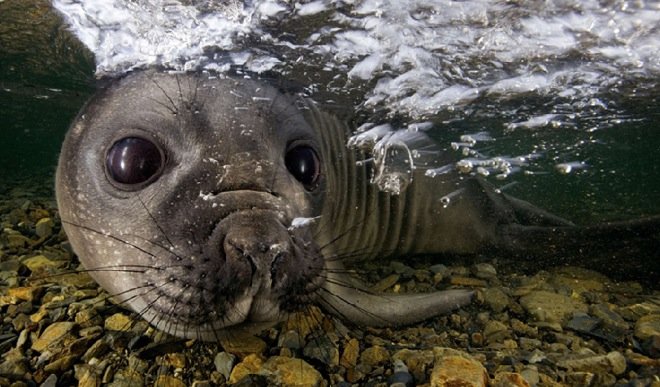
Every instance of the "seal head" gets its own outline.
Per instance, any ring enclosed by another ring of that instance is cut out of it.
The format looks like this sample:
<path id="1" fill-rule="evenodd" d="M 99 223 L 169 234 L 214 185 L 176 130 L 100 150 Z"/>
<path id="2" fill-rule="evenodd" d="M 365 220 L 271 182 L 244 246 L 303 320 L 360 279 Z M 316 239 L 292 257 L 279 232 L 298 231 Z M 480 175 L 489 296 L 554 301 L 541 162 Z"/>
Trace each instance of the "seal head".
<path id="1" fill-rule="evenodd" d="M 323 260 L 308 227 L 292 227 L 293 219 L 317 217 L 325 181 L 321 168 L 322 157 L 316 133 L 301 116 L 292 101 L 274 89 L 253 81 L 143 72 L 125 77 L 94 97 L 80 114 L 66 137 L 57 171 L 57 199 L 66 232 L 82 263 L 100 285 L 155 326 L 174 335 L 212 339 L 218 331 L 230 326 L 270 324 L 305 303 L 319 286 Z"/>

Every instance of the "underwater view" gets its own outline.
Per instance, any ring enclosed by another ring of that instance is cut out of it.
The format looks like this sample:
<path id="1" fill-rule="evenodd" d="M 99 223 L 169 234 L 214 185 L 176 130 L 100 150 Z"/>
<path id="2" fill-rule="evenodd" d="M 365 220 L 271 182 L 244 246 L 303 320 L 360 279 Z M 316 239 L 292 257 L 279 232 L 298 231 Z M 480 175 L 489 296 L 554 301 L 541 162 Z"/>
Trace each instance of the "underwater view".
<path id="1" fill-rule="evenodd" d="M 0 354 L 0 386 L 282 386 L 660 386 L 660 126 L 660 3 L 654 1 L 318 0 L 297 2 L 282 0 L 0 0 Z"/>

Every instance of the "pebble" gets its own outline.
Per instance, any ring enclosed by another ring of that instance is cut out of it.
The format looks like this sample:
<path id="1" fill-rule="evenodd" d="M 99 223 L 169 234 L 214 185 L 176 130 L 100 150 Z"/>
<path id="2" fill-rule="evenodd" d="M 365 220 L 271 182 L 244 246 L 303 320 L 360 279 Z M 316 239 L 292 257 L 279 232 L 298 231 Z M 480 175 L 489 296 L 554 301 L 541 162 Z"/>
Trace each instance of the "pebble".
<path id="1" fill-rule="evenodd" d="M 571 317 L 574 313 L 579 312 L 586 313 L 588 309 L 587 305 L 580 300 L 563 295 L 547 291 L 534 291 L 520 298 L 520 303 L 527 312 L 534 317 L 537 321 L 553 323 L 559 323 Z"/>
<path id="2" fill-rule="evenodd" d="M 215 356 L 214 361 L 215 369 L 227 379 L 229 379 L 236 360 L 236 356 L 226 352 L 220 352 Z"/>
<path id="3" fill-rule="evenodd" d="M 228 335 L 220 340 L 225 351 L 233 354 L 241 358 L 242 358 L 250 354 L 261 354 L 266 350 L 267 345 L 264 340 L 251 334 L 242 332 L 237 334 Z"/>
<path id="4" fill-rule="evenodd" d="M 335 366 L 339 364 L 339 349 L 333 344 L 328 335 L 320 335 L 309 340 L 308 344 L 304 347 L 303 354 L 306 358 L 315 359 L 327 365 Z"/>
<path id="5" fill-rule="evenodd" d="M 51 268 L 58 268 L 63 266 L 67 262 L 59 261 L 54 261 L 47 257 L 43 255 L 36 255 L 38 256 L 33 256 L 22 261 L 22 264 L 26 266 L 33 272 Z"/>
<path id="6" fill-rule="evenodd" d="M 31 348 L 38 352 L 42 352 L 52 346 L 54 346 L 58 343 L 69 337 L 69 334 L 76 325 L 74 322 L 58 322 L 50 325 L 44 330 L 37 340 L 33 342 Z"/>
<path id="7" fill-rule="evenodd" d="M 116 313 L 105 319 L 104 326 L 105 330 L 112 331 L 121 331 L 125 332 L 130 331 L 133 325 L 134 320 L 126 314 L 122 313 Z"/>
<path id="8" fill-rule="evenodd" d="M 452 387 L 456 386 L 467 387 L 484 387 L 488 385 L 489 381 L 488 372 L 481 363 L 473 358 L 468 354 L 457 350 L 453 350 L 445 348 L 434 348 L 434 353 L 436 357 L 436 361 L 431 374 L 430 383 L 432 387 Z"/>
<path id="9" fill-rule="evenodd" d="M 47 218 L 42 218 L 38 220 L 35 226 L 35 231 L 37 236 L 41 238 L 46 238 L 52 235 L 53 231 L 54 223 L 51 218 L 45 217 Z"/>
<path id="10" fill-rule="evenodd" d="M 635 337 L 641 340 L 647 340 L 654 336 L 660 336 L 660 314 L 650 314 L 642 317 L 636 322 L 634 330 Z"/>
<path id="11" fill-rule="evenodd" d="M 237 383 L 245 377 L 251 374 L 257 374 L 262 367 L 264 362 L 264 358 L 259 355 L 255 354 L 250 354 L 245 357 L 242 361 L 234 366 L 231 372 L 228 380 L 230 384 Z"/>
<path id="12" fill-rule="evenodd" d="M 277 356 L 273 356 L 264 363 L 260 373 L 263 375 L 271 376 L 269 379 L 274 381 L 276 385 L 289 386 L 319 386 L 323 379 L 320 373 L 304 360 Z"/>
<path id="13" fill-rule="evenodd" d="M 493 379 L 490 384 L 491 387 L 530 387 L 530 384 L 528 382 L 521 374 L 513 372 L 498 372 Z"/>
<path id="14" fill-rule="evenodd" d="M 472 269 L 473 275 L 480 279 L 489 280 L 493 279 L 497 277 L 497 273 L 496 269 L 492 264 L 488 263 L 479 263 L 474 265 Z"/>
<path id="15" fill-rule="evenodd" d="M 340 365 L 348 369 L 354 368 L 356 366 L 359 354 L 359 342 L 356 338 L 351 338 L 347 343 L 341 356 L 340 361 Z"/>
<path id="16" fill-rule="evenodd" d="M 31 286 L 27 287 L 20 287 L 8 289 L 7 296 L 14 297 L 18 300 L 26 301 L 31 302 L 39 300 L 44 291 L 44 288 L 39 286 Z"/>
<path id="17" fill-rule="evenodd" d="M 384 347 L 376 345 L 368 348 L 363 351 L 360 356 L 360 362 L 373 367 L 384 364 L 390 360 L 390 355 L 388 351 Z"/>
<path id="18" fill-rule="evenodd" d="M 471 287 L 487 287 L 487 282 L 483 280 L 469 277 L 459 276 L 452 276 L 449 280 L 450 285 L 456 286 Z"/>
<path id="19" fill-rule="evenodd" d="M 178 378 L 172 376 L 166 375 L 159 375 L 155 381 L 154 383 L 154 387 L 186 387 L 186 385 L 183 381 Z"/>
<path id="20" fill-rule="evenodd" d="M 377 293 L 381 293 L 395 285 L 399 280 L 402 276 L 399 274 L 391 274 L 378 282 L 374 285 L 370 287 L 370 291 Z"/>
<path id="21" fill-rule="evenodd" d="M 620 375 L 624 373 L 627 366 L 625 357 L 619 352 L 614 351 L 605 355 L 601 355 L 578 358 L 570 358 L 561 360 L 557 362 L 557 366 L 567 369 L 577 371 L 590 371 L 588 372 L 600 371 L 606 373 L 612 373 L 615 375 Z"/>
<path id="22" fill-rule="evenodd" d="M 484 302 L 496 313 L 500 313 L 504 311 L 511 303 L 511 299 L 501 287 L 494 287 L 483 290 Z"/>

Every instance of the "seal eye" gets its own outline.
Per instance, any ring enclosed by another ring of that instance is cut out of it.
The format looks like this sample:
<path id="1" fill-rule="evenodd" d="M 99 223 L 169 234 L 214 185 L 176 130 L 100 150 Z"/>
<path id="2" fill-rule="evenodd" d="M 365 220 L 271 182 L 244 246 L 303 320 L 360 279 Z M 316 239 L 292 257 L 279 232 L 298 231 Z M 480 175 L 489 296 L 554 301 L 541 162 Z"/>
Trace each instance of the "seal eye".
<path id="1" fill-rule="evenodd" d="M 138 137 L 126 137 L 115 142 L 108 151 L 106 158 L 106 167 L 109 177 L 116 183 L 127 185 L 137 185 L 147 182 L 160 171 L 163 165 L 163 156 L 158 146 L 151 141 Z"/>
<path id="2" fill-rule="evenodd" d="M 285 164 L 289 172 L 300 182 L 304 185 L 306 189 L 313 189 L 318 182 L 320 175 L 320 162 L 317 153 L 312 147 L 305 145 L 298 145 L 288 150 L 285 156 Z"/>

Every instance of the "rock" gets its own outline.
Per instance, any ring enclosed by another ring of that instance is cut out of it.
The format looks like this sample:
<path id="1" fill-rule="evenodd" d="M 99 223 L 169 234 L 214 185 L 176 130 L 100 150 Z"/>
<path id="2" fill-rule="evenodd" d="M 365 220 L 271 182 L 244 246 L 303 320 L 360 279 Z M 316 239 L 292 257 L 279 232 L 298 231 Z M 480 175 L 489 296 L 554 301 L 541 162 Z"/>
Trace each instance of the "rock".
<path id="1" fill-rule="evenodd" d="M 57 377 L 55 374 L 51 374 L 41 383 L 40 387 L 56 387 L 57 385 L 58 378 Z"/>
<path id="2" fill-rule="evenodd" d="M 395 360 L 393 363 L 393 374 L 388 377 L 388 383 L 390 387 L 414 387 L 415 385 L 413 376 L 410 374 L 408 369 L 404 363 L 400 360 Z"/>
<path id="3" fill-rule="evenodd" d="M 624 373 L 627 366 L 625 357 L 619 351 L 614 351 L 604 355 L 588 356 L 588 357 L 564 359 L 557 362 L 557 366 L 574 371 L 582 371 L 595 372 L 600 371 L 606 373 L 611 373 L 616 375 L 620 375 Z"/>
<path id="4" fill-rule="evenodd" d="M 299 349 L 303 347 L 303 341 L 297 331 L 289 330 L 290 331 L 285 331 L 281 333 L 278 339 L 278 347 L 284 348 L 288 348 L 294 350 Z"/>
<path id="5" fill-rule="evenodd" d="M 538 321 L 554 323 L 560 323 L 570 317 L 576 312 L 582 312 L 586 313 L 588 309 L 587 305 L 581 301 L 573 298 L 547 291 L 533 291 L 527 295 L 520 298 L 520 303 L 526 311 Z"/>
<path id="6" fill-rule="evenodd" d="M 303 353 L 306 358 L 317 359 L 322 363 L 335 366 L 339 364 L 339 352 L 337 347 L 332 342 L 326 334 L 310 339 L 308 343 L 303 350 Z"/>
<path id="7" fill-rule="evenodd" d="M 156 379 L 154 383 L 154 387 L 186 387 L 186 384 L 181 380 L 175 377 L 167 375 L 159 375 Z"/>
<path id="8" fill-rule="evenodd" d="M 494 266 L 488 263 L 478 263 L 472 267 L 472 273 L 478 278 L 488 280 L 492 279 L 497 277 L 497 272 Z"/>
<path id="9" fill-rule="evenodd" d="M 390 357 L 389 353 L 386 349 L 381 346 L 376 345 L 366 349 L 361 353 L 360 358 L 360 362 L 368 365 L 373 367 L 384 364 L 389 361 Z"/>
<path id="10" fill-rule="evenodd" d="M 242 362 L 239 363 L 234 366 L 228 379 L 230 384 L 237 383 L 245 377 L 250 374 L 257 374 L 262 367 L 264 360 L 260 355 L 256 354 L 250 354 L 245 357 Z"/>
<path id="11" fill-rule="evenodd" d="M 58 373 L 63 372 L 71 368 L 77 359 L 77 356 L 67 355 L 68 356 L 63 356 L 51 362 L 44 367 L 44 371 L 51 373 Z"/>
<path id="12" fill-rule="evenodd" d="M 38 255 L 26 259 L 21 262 L 33 272 L 46 269 L 53 268 L 58 268 L 63 266 L 67 263 L 63 261 L 55 261 L 43 255 Z"/>
<path id="13" fill-rule="evenodd" d="M 323 380 L 320 373 L 305 361 L 301 359 L 289 358 L 278 356 L 273 356 L 266 361 L 263 365 L 263 369 L 260 373 L 263 375 L 268 375 L 270 380 L 277 385 L 288 386 L 319 386 Z"/>
<path id="14" fill-rule="evenodd" d="M 44 288 L 39 286 L 30 286 L 26 287 L 20 287 L 8 289 L 7 295 L 11 297 L 15 297 L 16 299 L 31 302 L 39 301 L 43 293 Z"/>
<path id="15" fill-rule="evenodd" d="M 660 305 L 650 302 L 644 302 L 618 308 L 618 311 L 623 318 L 630 320 L 637 321 L 640 317 L 652 314 L 660 314 Z"/>
<path id="16" fill-rule="evenodd" d="M 38 352 L 42 352 L 50 347 L 55 345 L 65 339 L 71 337 L 69 334 L 76 325 L 74 322 L 58 322 L 50 325 L 44 330 L 37 340 L 33 342 L 31 348 Z"/>
<path id="17" fill-rule="evenodd" d="M 478 287 L 487 287 L 487 282 L 483 280 L 474 278 L 467 277 L 455 275 L 450 278 L 449 283 L 455 286 Z"/>
<path id="18" fill-rule="evenodd" d="M 76 364 L 74 367 L 75 372 L 75 376 L 78 381 L 78 387 L 96 387 L 101 385 L 101 380 L 100 373 L 97 367 L 87 364 Z"/>
<path id="19" fill-rule="evenodd" d="M 435 357 L 432 350 L 417 350 L 403 349 L 398 351 L 392 356 L 392 360 L 395 362 L 399 360 L 403 362 L 418 383 L 422 383 L 426 381 L 427 377 L 427 372 L 433 365 Z"/>
<path id="20" fill-rule="evenodd" d="M 164 365 L 165 364 L 169 365 L 172 367 L 176 369 L 184 369 L 186 366 L 186 360 L 185 356 L 181 353 L 168 353 L 163 356 Z"/>
<path id="21" fill-rule="evenodd" d="M 455 386 L 468 387 L 484 387 L 488 385 L 489 379 L 487 371 L 482 364 L 464 352 L 447 348 L 442 348 L 434 347 L 435 363 L 431 375 L 430 383 L 432 387 L 451 387 Z"/>
<path id="22" fill-rule="evenodd" d="M 103 339 L 99 339 L 90 346 L 83 355 L 82 358 L 83 361 L 88 362 L 94 358 L 99 358 L 109 350 L 109 346 L 107 342 Z"/>
<path id="23" fill-rule="evenodd" d="M 20 380 L 29 372 L 29 368 L 28 361 L 20 350 L 15 349 L 11 349 L 3 354 L 3 360 L 0 364 L 0 375 L 7 376 Z"/>
<path id="24" fill-rule="evenodd" d="M 225 379 L 229 380 L 230 375 L 235 363 L 236 356 L 226 352 L 220 352 L 215 356 L 214 361 L 215 369 L 221 374 L 225 377 Z"/>
<path id="25" fill-rule="evenodd" d="M 359 342 L 356 338 L 351 338 L 347 343 L 341 356 L 339 364 L 348 369 L 350 369 L 356 366 L 359 353 Z"/>
<path id="26" fill-rule="evenodd" d="M 52 235 L 53 231 L 54 223 L 51 218 L 45 217 L 47 218 L 42 218 L 38 220 L 35 226 L 35 232 L 39 238 L 46 238 Z"/>
<path id="27" fill-rule="evenodd" d="M 509 305 L 511 301 L 510 297 L 499 287 L 495 287 L 493 288 L 488 288 L 484 289 L 483 293 L 484 297 L 484 301 L 495 313 L 500 313 L 506 309 Z"/>
<path id="28" fill-rule="evenodd" d="M 21 234 L 16 232 L 17 233 L 6 234 L 6 238 L 8 247 L 16 249 L 31 245 L 31 240 Z"/>
<path id="29" fill-rule="evenodd" d="M 134 320 L 130 317 L 122 313 L 116 313 L 105 319 L 104 326 L 105 330 L 112 331 L 117 331 L 126 332 L 130 331 L 133 325 Z"/>
<path id="30" fill-rule="evenodd" d="M 370 287 L 371 292 L 381 293 L 393 286 L 398 282 L 400 278 L 400 274 L 392 274 L 384 278 L 374 285 Z"/>
<path id="31" fill-rule="evenodd" d="M 498 372 L 495 376 L 491 382 L 490 387 L 530 387 L 530 385 L 521 374 L 512 372 Z"/>
<path id="32" fill-rule="evenodd" d="M 641 340 L 647 340 L 654 336 L 660 336 L 660 314 L 652 314 L 641 317 L 636 322 L 634 330 L 635 337 Z"/>
<path id="33" fill-rule="evenodd" d="M 407 278 L 413 277 L 414 273 L 414 269 L 408 266 L 401 262 L 397 261 L 391 261 L 390 263 L 390 267 L 394 273 L 402 275 Z"/>
<path id="34" fill-rule="evenodd" d="M 222 345 L 225 351 L 237 355 L 240 359 L 250 354 L 262 354 L 268 345 L 261 339 L 251 334 L 241 332 L 231 335 L 227 335 L 220 339 Z"/>
<path id="35" fill-rule="evenodd" d="M 503 340 L 511 337 L 511 333 L 509 327 L 503 323 L 495 320 L 490 320 L 484 328 L 483 333 L 486 339 L 487 343 L 491 344 L 494 343 L 503 341 Z"/>

